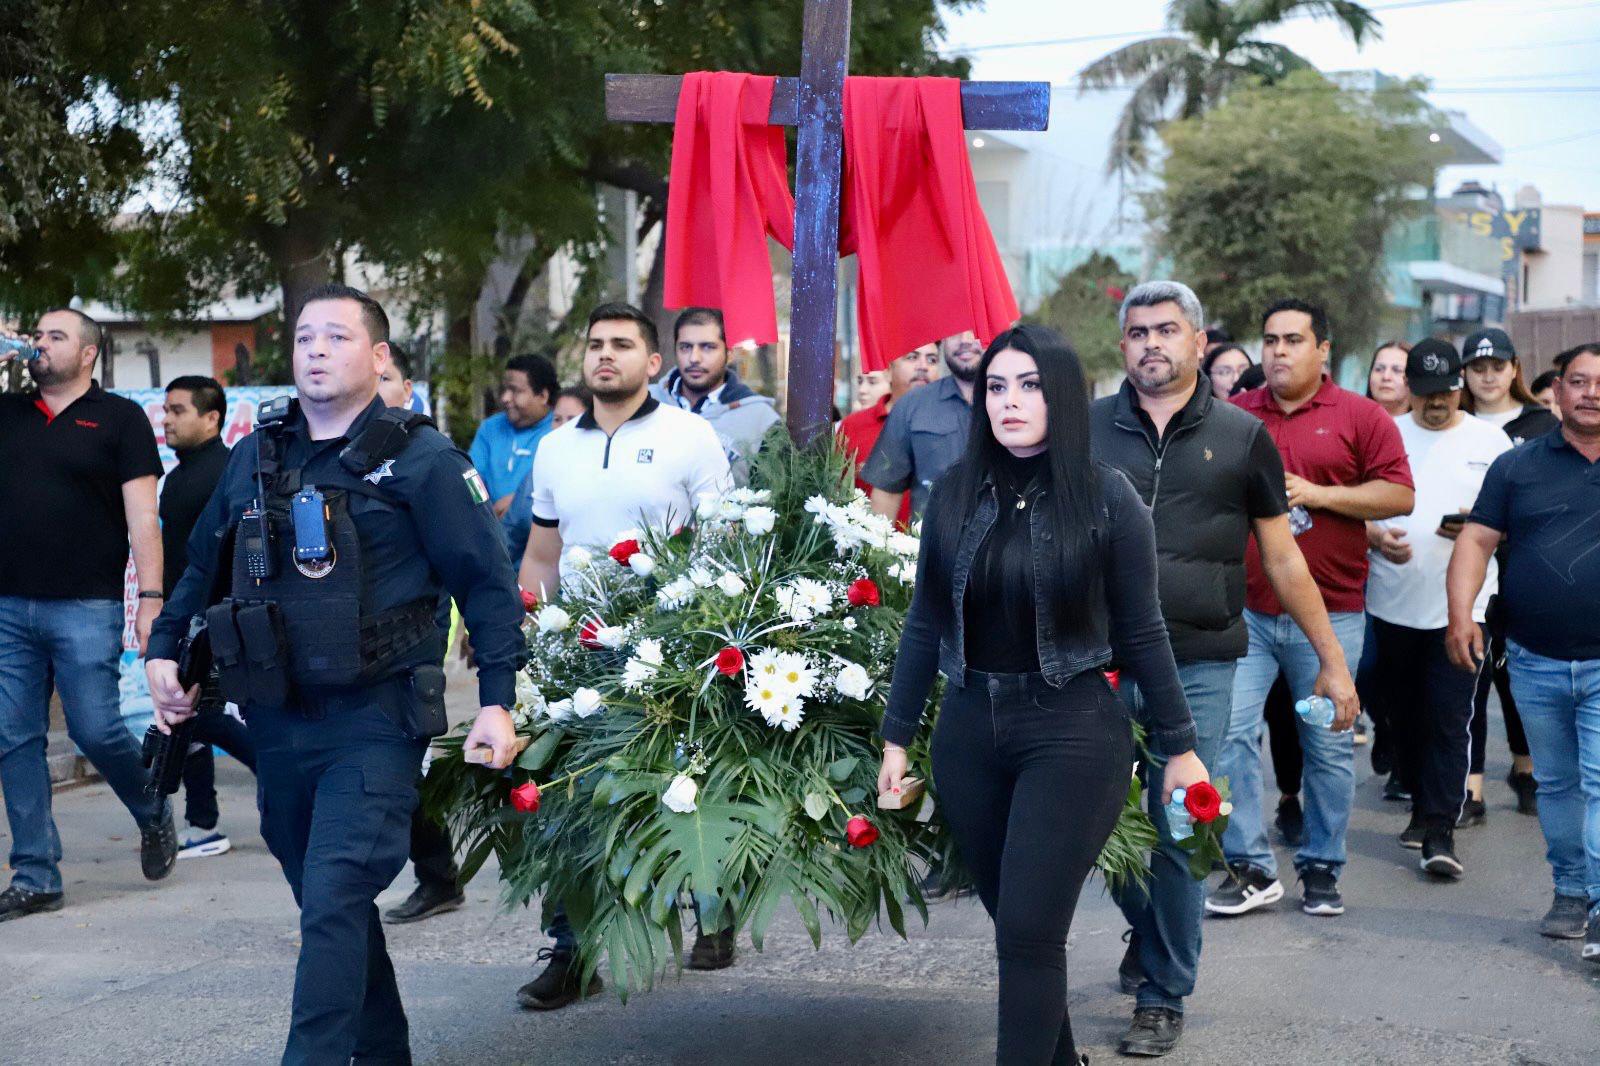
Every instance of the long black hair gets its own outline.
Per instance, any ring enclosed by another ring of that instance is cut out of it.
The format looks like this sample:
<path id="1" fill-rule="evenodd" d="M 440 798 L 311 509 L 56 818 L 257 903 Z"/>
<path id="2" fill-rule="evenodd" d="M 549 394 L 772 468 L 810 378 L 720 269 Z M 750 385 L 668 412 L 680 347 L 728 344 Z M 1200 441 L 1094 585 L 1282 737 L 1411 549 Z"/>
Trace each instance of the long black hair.
<path id="1" fill-rule="evenodd" d="M 948 598 L 952 565 L 963 529 L 969 524 L 988 482 L 999 479 L 1011 454 L 995 439 L 985 402 L 988 369 L 998 353 L 1010 348 L 1030 355 L 1036 363 L 1047 412 L 1046 451 L 1050 482 L 1042 501 L 1048 508 L 1058 558 L 1051 583 L 1041 590 L 1052 602 L 1058 627 L 1069 632 L 1088 616 L 1088 605 L 1097 600 L 1102 585 L 1099 552 L 1103 537 L 1100 480 L 1091 455 L 1089 420 L 1089 385 L 1078 355 L 1061 335 L 1042 325 L 1021 325 L 1000 334 L 987 348 L 977 367 L 968 441 L 963 457 L 941 478 L 937 514 L 931 514 L 938 562 L 931 577 Z"/>

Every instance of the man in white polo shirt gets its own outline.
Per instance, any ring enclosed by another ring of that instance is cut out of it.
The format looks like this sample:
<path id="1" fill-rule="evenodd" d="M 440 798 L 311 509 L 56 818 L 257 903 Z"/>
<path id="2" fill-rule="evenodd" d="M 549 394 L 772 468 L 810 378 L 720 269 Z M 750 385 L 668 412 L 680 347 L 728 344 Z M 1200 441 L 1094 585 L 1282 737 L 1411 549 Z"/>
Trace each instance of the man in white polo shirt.
<path id="1" fill-rule="evenodd" d="M 1513 446 L 1503 431 L 1460 410 L 1463 383 L 1459 355 L 1449 342 L 1430 338 L 1417 343 L 1408 354 L 1406 375 L 1411 394 L 1411 412 L 1396 417 L 1415 483 L 1416 502 L 1411 514 L 1367 525 L 1372 553 L 1366 600 L 1375 639 L 1374 692 L 1384 705 L 1395 739 L 1397 770 L 1414 800 L 1410 823 L 1399 839 L 1402 846 L 1422 849 L 1421 868 L 1438 878 L 1459 878 L 1464 870 L 1454 850 L 1453 828 L 1483 820 L 1482 800 L 1474 805 L 1467 792 L 1474 677 L 1449 664 L 1444 639 L 1448 620 L 1445 580 L 1453 543 L 1494 459 Z M 1495 581 L 1493 563 L 1473 614 L 1480 626 Z"/>
<path id="2" fill-rule="evenodd" d="M 649 527 L 670 528 L 691 522 L 700 493 L 729 491 L 733 483 L 728 458 L 712 425 L 699 415 L 657 401 L 648 390 L 662 363 L 655 324 L 639 309 L 621 302 L 597 306 L 589 318 L 582 379 L 594 398 L 589 411 L 548 434 L 541 442 L 533 464 L 532 528 L 519 570 L 519 584 L 544 602 L 557 598 L 564 548 L 578 546 L 606 551 L 624 529 Z M 584 989 L 572 961 L 577 941 L 561 907 L 555 907 L 549 931 L 556 943 L 540 953 L 551 961 L 541 975 L 518 990 L 518 1002 L 528 1009 L 553 1010 L 601 990 L 598 976 Z M 694 968 L 721 968 L 732 961 L 732 934 L 699 937 L 689 964 Z"/>

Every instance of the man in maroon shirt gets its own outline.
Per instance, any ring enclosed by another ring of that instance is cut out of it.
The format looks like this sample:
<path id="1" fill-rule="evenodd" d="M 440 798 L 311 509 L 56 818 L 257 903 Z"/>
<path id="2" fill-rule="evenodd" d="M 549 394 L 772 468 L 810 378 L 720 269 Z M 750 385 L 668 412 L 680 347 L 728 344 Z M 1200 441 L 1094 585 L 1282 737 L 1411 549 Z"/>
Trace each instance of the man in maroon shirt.
<path id="1" fill-rule="evenodd" d="M 1281 300 L 1264 315 L 1262 364 L 1268 384 L 1237 397 L 1235 403 L 1263 420 L 1284 461 L 1291 527 L 1320 590 L 1347 663 L 1359 662 L 1364 634 L 1364 594 L 1367 566 L 1365 522 L 1410 513 L 1415 498 L 1404 445 L 1393 419 L 1375 402 L 1338 387 L 1325 373 L 1331 344 L 1325 312 L 1299 300 Z M 1250 646 L 1236 673 L 1231 720 L 1218 771 L 1230 779 L 1234 812 L 1222 842 L 1230 873 L 1206 901 L 1207 913 L 1238 916 L 1283 896 L 1263 821 L 1260 739 L 1266 695 L 1281 670 L 1296 701 L 1311 697 L 1321 667 L 1314 648 L 1273 594 L 1256 551 L 1248 551 L 1245 615 Z M 1352 717 L 1344 712 L 1328 726 L 1297 720 L 1305 757 L 1304 782 L 1305 832 L 1294 862 L 1303 885 L 1302 908 L 1309 915 L 1330 916 L 1344 913 L 1337 882 L 1346 858 L 1345 839 L 1354 791 Z"/>
<path id="2" fill-rule="evenodd" d="M 853 459 L 858 472 L 871 454 L 894 403 L 914 387 L 929 383 L 937 378 L 939 366 L 939 346 L 930 342 L 895 360 L 888 366 L 890 391 L 875 403 L 844 418 L 838 428 L 839 444 Z M 897 519 L 902 526 L 909 525 L 911 513 L 911 498 L 908 492 L 902 500 Z M 873 487 L 857 476 L 856 486 L 869 495 Z"/>

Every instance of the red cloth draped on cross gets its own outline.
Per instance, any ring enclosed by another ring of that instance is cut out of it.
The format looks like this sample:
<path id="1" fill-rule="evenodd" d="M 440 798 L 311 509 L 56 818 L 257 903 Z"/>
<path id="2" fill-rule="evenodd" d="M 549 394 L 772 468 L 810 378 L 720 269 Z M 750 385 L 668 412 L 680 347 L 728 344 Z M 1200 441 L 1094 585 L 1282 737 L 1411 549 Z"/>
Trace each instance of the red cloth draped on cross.
<path id="1" fill-rule="evenodd" d="M 965 142 L 959 80 L 938 78 L 849 78 L 844 91 L 844 178 L 841 211 L 841 251 L 859 255 L 859 323 L 864 370 L 876 370 L 915 347 L 971 328 L 985 343 L 1014 322 L 1019 312 L 978 198 Z M 668 203 L 664 303 L 670 307 L 702 305 L 722 308 L 729 342 L 775 343 L 777 330 L 766 241 L 768 235 L 793 248 L 794 202 L 787 185 L 782 128 L 767 124 L 775 78 L 747 74 L 700 72 L 686 75 L 679 95 Z"/>

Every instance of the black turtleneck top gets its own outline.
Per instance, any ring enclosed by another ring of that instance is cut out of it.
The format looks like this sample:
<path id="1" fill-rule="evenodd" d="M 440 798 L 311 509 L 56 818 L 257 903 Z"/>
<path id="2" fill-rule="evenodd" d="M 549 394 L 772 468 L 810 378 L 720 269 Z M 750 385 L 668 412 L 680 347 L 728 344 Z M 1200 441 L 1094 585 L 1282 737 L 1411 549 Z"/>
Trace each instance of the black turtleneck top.
<path id="1" fill-rule="evenodd" d="M 998 512 L 995 524 L 978 548 L 963 601 L 966 661 L 971 670 L 999 673 L 1024 673 L 1040 671 L 1034 589 L 1034 569 L 1029 525 L 1032 512 L 1039 504 L 1039 495 L 1050 483 L 1047 453 L 1020 459 L 1007 453 L 995 473 Z"/>

